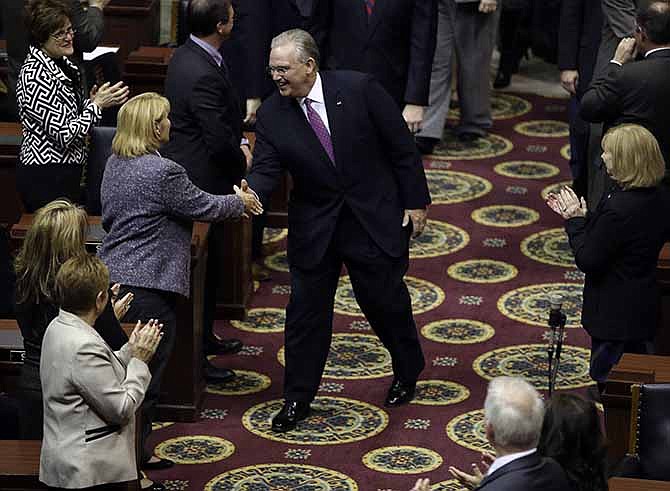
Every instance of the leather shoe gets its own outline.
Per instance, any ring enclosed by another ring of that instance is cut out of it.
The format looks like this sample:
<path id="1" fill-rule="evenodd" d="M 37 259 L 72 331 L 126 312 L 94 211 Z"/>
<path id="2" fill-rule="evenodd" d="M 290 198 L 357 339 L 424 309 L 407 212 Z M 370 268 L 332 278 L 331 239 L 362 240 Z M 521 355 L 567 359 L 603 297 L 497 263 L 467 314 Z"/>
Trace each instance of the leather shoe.
<path id="1" fill-rule="evenodd" d="M 297 425 L 298 422 L 306 418 L 310 412 L 310 404 L 306 402 L 294 401 L 286 401 L 281 410 L 272 420 L 272 431 L 277 432 L 285 432 L 293 430 Z"/>
<path id="2" fill-rule="evenodd" d="M 226 383 L 233 380 L 237 376 L 233 370 L 225 368 L 219 368 L 214 366 L 210 364 L 206 364 L 204 370 L 204 377 L 207 382 L 214 383 Z"/>
<path id="3" fill-rule="evenodd" d="M 471 143 L 482 137 L 482 135 L 476 133 L 470 132 L 463 132 L 459 134 L 458 133 L 458 138 L 461 142 L 466 143 Z"/>
<path id="4" fill-rule="evenodd" d="M 233 354 L 238 352 L 243 348 L 243 344 L 240 340 L 231 338 L 229 339 L 224 339 L 220 338 L 215 335 L 211 335 L 206 342 L 206 350 L 207 354 L 217 354 L 221 355 L 226 354 Z"/>
<path id="5" fill-rule="evenodd" d="M 493 87 L 496 89 L 500 89 L 505 88 L 509 86 L 511 81 L 511 74 L 503 71 L 499 70 L 493 83 Z"/>
<path id="6" fill-rule="evenodd" d="M 393 407 L 408 403 L 413 399 L 415 393 L 416 381 L 409 383 L 402 382 L 400 379 L 395 378 L 390 388 L 384 405 L 388 407 Z"/>
<path id="7" fill-rule="evenodd" d="M 172 460 L 160 458 L 157 462 L 145 462 L 142 466 L 142 470 L 159 470 L 171 468 L 175 465 Z"/>

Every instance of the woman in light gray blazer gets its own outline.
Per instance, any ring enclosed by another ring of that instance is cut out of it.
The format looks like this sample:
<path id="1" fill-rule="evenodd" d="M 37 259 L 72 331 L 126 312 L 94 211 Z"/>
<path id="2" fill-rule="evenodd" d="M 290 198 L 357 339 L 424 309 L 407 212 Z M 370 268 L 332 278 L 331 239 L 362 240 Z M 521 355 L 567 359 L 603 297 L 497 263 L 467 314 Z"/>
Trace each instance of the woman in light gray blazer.
<path id="1" fill-rule="evenodd" d="M 108 302 L 109 271 L 98 257 L 86 254 L 73 257 L 62 265 L 56 277 L 56 288 L 61 307 L 58 315 L 49 325 L 44 336 L 40 364 L 41 383 L 44 403 L 44 434 L 41 451 L 39 480 L 49 486 L 58 489 L 100 488 L 110 490 L 138 479 L 134 440 L 135 430 L 135 413 L 141 404 L 151 378 L 147 364 L 152 357 L 161 338 L 160 326 L 153 319 L 141 329 L 139 321 L 127 344 L 114 353 L 93 327 Z"/>

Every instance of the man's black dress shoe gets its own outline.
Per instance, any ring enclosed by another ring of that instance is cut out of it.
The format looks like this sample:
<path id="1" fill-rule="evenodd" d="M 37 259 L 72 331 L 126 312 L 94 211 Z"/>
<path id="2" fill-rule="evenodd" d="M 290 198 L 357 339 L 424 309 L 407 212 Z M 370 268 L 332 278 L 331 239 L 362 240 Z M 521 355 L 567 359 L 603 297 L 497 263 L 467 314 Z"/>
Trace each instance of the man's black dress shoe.
<path id="1" fill-rule="evenodd" d="M 440 140 L 435 138 L 427 137 L 415 137 L 415 140 L 417 148 L 422 155 L 429 155 L 433 153 L 434 147 L 438 144 Z"/>
<path id="2" fill-rule="evenodd" d="M 310 404 L 306 402 L 294 401 L 286 401 L 281 410 L 272 420 L 272 431 L 277 432 L 286 432 L 294 429 L 298 422 L 306 418 L 310 412 Z"/>
<path id="3" fill-rule="evenodd" d="M 509 86 L 511 81 L 511 74 L 503 71 L 499 70 L 494 81 L 493 86 L 496 89 L 500 89 L 505 88 Z"/>
<path id="4" fill-rule="evenodd" d="M 384 405 L 388 407 L 393 407 L 408 403 L 413 399 L 415 392 L 416 382 L 409 383 L 405 383 L 396 378 L 393 382 L 390 388 Z"/>
<path id="5" fill-rule="evenodd" d="M 207 362 L 204 367 L 204 377 L 207 382 L 214 383 L 225 383 L 233 380 L 237 376 L 233 370 L 225 368 L 218 368 Z"/>
<path id="6" fill-rule="evenodd" d="M 143 470 L 159 470 L 166 469 L 170 468 L 174 466 L 174 462 L 172 460 L 160 458 L 157 462 L 146 462 L 141 466 Z"/>
<path id="7" fill-rule="evenodd" d="M 237 339 L 223 339 L 213 335 L 207 338 L 206 343 L 206 352 L 209 354 L 216 354 L 220 355 L 227 354 L 233 354 L 238 352 L 243 348 L 243 343 Z"/>
<path id="8" fill-rule="evenodd" d="M 482 137 L 480 134 L 472 132 L 466 132 L 468 131 L 458 134 L 458 139 L 462 142 L 467 143 L 471 143 Z"/>

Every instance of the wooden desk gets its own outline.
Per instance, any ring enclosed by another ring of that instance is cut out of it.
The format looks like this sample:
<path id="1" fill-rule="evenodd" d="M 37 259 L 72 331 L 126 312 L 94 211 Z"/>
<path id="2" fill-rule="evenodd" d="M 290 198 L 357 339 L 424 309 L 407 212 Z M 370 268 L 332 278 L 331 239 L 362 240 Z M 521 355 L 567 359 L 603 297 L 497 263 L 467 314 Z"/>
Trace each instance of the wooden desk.
<path id="1" fill-rule="evenodd" d="M 611 463 L 617 462 L 627 453 L 630 427 L 631 407 L 631 385 L 642 383 L 670 383 L 670 357 L 649 355 L 631 354 L 624 354 L 620 362 L 612 370 L 609 376 L 602 396 L 602 400 L 605 412 L 605 428 L 609 442 L 608 455 Z"/>
<path id="2" fill-rule="evenodd" d="M 141 46 L 129 53 L 123 68 L 122 79 L 129 87 L 133 96 L 145 92 L 156 92 L 163 95 L 168 65 L 174 51 L 172 48 L 164 47 Z"/>
<path id="3" fill-rule="evenodd" d="M 104 10 L 105 24 L 105 31 L 100 45 L 120 45 L 119 61 L 125 60 L 129 53 L 141 45 L 154 46 L 158 44 L 160 27 L 160 0 L 111 0 Z"/>
<path id="4" fill-rule="evenodd" d="M 163 421 L 194 421 L 198 419 L 205 385 L 202 372 L 203 359 L 202 332 L 204 285 L 207 260 L 207 240 L 210 224 L 194 222 L 191 245 L 191 298 L 179 297 L 177 308 L 177 343 L 165 371 L 157 412 L 157 419 Z M 11 229 L 11 237 L 16 248 L 19 246 L 32 222 L 33 216 L 25 213 Z M 100 216 L 88 216 L 90 228 L 100 231 Z M 100 235 L 89 235 L 86 244 L 94 250 L 101 239 Z"/>
<path id="5" fill-rule="evenodd" d="M 647 480 L 624 478 L 612 478 L 608 480 L 609 487 L 609 491 L 670 491 L 670 482 L 664 481 Z"/>

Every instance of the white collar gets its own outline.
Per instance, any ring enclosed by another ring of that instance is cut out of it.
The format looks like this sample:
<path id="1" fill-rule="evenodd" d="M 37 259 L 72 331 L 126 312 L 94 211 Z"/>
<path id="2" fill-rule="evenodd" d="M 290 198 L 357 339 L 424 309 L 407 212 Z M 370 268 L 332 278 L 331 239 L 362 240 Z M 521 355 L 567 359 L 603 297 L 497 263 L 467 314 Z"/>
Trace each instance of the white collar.
<path id="1" fill-rule="evenodd" d="M 513 461 L 535 453 L 537 449 L 535 448 L 529 450 L 510 454 L 500 457 L 496 458 L 489 468 L 486 475 L 489 476 L 493 474 L 497 470 Z"/>
<path id="2" fill-rule="evenodd" d="M 299 102 L 302 106 L 306 98 L 310 99 L 311 101 L 316 102 L 321 104 L 325 104 L 325 100 L 321 78 L 319 73 L 317 72 L 315 81 L 307 97 L 303 97 L 299 98 Z"/>
<path id="3" fill-rule="evenodd" d="M 670 46 L 666 47 L 662 47 L 653 49 L 646 52 L 644 56 L 646 58 L 651 54 L 658 51 L 670 49 Z"/>

